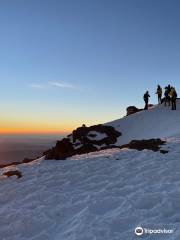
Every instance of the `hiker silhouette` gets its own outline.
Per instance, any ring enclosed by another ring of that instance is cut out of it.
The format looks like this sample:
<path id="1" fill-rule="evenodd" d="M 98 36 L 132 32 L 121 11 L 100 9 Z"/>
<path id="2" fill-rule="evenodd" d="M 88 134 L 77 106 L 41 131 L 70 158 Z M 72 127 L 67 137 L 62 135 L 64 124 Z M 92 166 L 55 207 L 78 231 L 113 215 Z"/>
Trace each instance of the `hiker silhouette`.
<path id="1" fill-rule="evenodd" d="M 171 100 L 172 110 L 176 110 L 176 105 L 177 93 L 174 87 L 171 87 L 171 90 L 169 94 Z"/>
<path id="2" fill-rule="evenodd" d="M 162 98 L 162 89 L 160 85 L 159 86 L 158 84 L 156 93 L 158 97 L 158 103 L 161 104 Z"/>
<path id="3" fill-rule="evenodd" d="M 144 109 L 147 110 L 148 110 L 148 105 L 150 96 L 148 91 L 146 91 L 146 93 L 144 95 L 144 99 L 145 105 Z"/>

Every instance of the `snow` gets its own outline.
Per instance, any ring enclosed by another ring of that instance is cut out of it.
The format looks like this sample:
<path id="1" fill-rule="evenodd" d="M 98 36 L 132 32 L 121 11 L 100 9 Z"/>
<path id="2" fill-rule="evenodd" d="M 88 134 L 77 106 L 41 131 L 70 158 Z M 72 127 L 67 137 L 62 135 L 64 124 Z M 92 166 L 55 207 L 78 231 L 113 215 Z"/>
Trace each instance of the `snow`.
<path id="1" fill-rule="evenodd" d="M 166 155 L 155 152 L 145 150 L 141 152 L 135 150 L 121 149 L 114 149 L 101 151 L 72 157 L 65 161 L 44 161 L 41 159 L 33 163 L 19 165 L 15 168 L 22 172 L 23 176 L 21 179 L 1 177 L 0 182 L 0 236 L 7 240 L 42 240 L 47 239 L 57 240 L 61 239 L 66 240 L 73 240 L 77 239 L 84 240 L 94 239 L 103 240 L 116 240 L 133 239 L 134 235 L 134 229 L 138 226 L 171 226 L 176 230 L 172 237 L 167 239 L 177 239 L 180 234 L 180 180 L 179 176 L 180 168 L 179 160 L 180 148 L 180 141 L 177 139 L 169 139 L 168 145 L 163 148 L 170 149 L 170 153 Z M 159 239 L 166 239 L 163 234 Z M 8 167 L 8 169 L 14 169 L 14 167 Z"/>
<path id="2" fill-rule="evenodd" d="M 74 144 L 74 149 L 77 149 L 82 147 L 83 146 L 79 140 L 76 140 Z"/>
<path id="3" fill-rule="evenodd" d="M 167 108 L 157 106 L 148 111 L 141 112 L 110 123 L 123 133 L 117 142 L 125 143 L 132 139 L 138 139 L 156 137 L 165 137 L 168 143 L 162 147 L 170 152 L 164 155 L 159 152 L 145 150 L 141 152 L 134 150 L 116 148 L 87 154 L 74 156 L 64 161 L 58 161 L 52 160 L 46 161 L 42 158 L 30 163 L 5 168 L 0 170 L 0 239 L 5 240 L 121 240 L 142 239 L 135 236 L 134 229 L 139 226 L 146 228 L 164 228 L 173 229 L 173 234 L 144 235 L 144 239 L 163 239 L 178 240 L 180 235 L 180 179 L 179 175 L 180 169 L 180 112 L 171 111 Z M 19 179 L 13 177 L 7 178 L 1 174 L 6 171 L 15 169 L 21 171 L 23 177 Z"/>
<path id="4" fill-rule="evenodd" d="M 91 140 L 94 140 L 99 141 L 107 137 L 107 134 L 98 132 L 96 131 L 91 131 L 89 132 L 87 137 Z M 95 135 L 93 137 L 90 135 Z"/>
<path id="5" fill-rule="evenodd" d="M 178 99 L 177 102 L 177 111 L 172 111 L 170 107 L 164 107 L 164 104 L 155 106 L 147 111 L 145 111 L 139 112 L 129 116 L 104 124 L 113 126 L 116 130 L 121 132 L 122 136 L 119 137 L 117 142 L 116 145 L 121 145 L 129 143 L 130 141 L 135 139 L 138 140 L 154 138 L 165 138 L 173 136 L 177 134 L 180 134 L 180 99 Z"/>

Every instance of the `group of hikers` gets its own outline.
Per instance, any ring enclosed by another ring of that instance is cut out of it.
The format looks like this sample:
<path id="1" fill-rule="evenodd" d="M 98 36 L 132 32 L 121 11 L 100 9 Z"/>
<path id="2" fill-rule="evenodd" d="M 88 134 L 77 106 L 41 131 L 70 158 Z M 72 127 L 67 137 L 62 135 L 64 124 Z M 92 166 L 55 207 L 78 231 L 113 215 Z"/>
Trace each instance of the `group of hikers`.
<path id="1" fill-rule="evenodd" d="M 164 94 L 164 98 L 162 98 L 163 93 L 162 89 L 160 85 L 157 86 L 157 90 L 156 93 L 158 97 L 158 103 L 161 104 L 164 102 L 164 104 L 166 107 L 168 103 L 168 106 L 172 105 L 172 110 L 176 110 L 176 104 L 177 94 L 176 89 L 169 84 L 169 85 L 165 87 Z M 149 102 L 149 100 L 150 96 L 148 91 L 146 91 L 146 93 L 144 95 L 145 108 L 143 109 L 148 110 Z"/>

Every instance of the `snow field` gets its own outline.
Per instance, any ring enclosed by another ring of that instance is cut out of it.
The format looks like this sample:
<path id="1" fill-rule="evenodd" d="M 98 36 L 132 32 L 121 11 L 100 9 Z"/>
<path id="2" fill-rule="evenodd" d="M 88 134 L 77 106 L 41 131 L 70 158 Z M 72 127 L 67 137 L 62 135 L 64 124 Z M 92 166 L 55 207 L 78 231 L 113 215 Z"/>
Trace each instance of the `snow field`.
<path id="1" fill-rule="evenodd" d="M 180 147 L 179 140 L 175 139 L 170 139 L 168 145 L 163 148 L 170 148 L 170 153 L 164 156 L 160 153 L 145 150 L 141 152 L 125 149 L 121 150 L 117 149 L 108 150 L 72 157 L 66 161 L 44 161 L 40 160 L 30 164 L 19 165 L 17 168 L 22 171 L 23 177 L 22 179 L 0 177 L 0 235 L 5 240 L 57 240 L 61 239 L 66 240 L 74 240 L 78 239 L 83 240 L 110 240 L 121 240 L 136 239 L 134 229 L 138 226 L 171 226 L 177 231 L 171 236 L 159 235 L 157 239 L 178 239 L 180 235 L 180 181 L 179 177 L 180 167 L 179 161 Z"/>

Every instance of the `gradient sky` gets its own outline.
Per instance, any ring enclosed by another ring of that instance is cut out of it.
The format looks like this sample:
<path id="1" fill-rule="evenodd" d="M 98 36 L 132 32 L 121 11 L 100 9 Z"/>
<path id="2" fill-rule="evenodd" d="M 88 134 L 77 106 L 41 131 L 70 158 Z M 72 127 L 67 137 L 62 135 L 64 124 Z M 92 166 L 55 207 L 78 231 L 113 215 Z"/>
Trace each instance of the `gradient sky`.
<path id="1" fill-rule="evenodd" d="M 88 125 L 110 121 L 119 118 L 125 114 L 125 108 L 129 105 L 143 106 L 143 93 L 148 89 L 151 94 L 151 102 L 156 103 L 155 89 L 158 83 L 164 86 L 171 82 L 180 93 L 180 1 L 174 0 L 68 0 L 0 0 L 0 81 L 1 85 L 0 104 L 0 133 L 40 133 L 67 132 L 84 123 Z"/>

